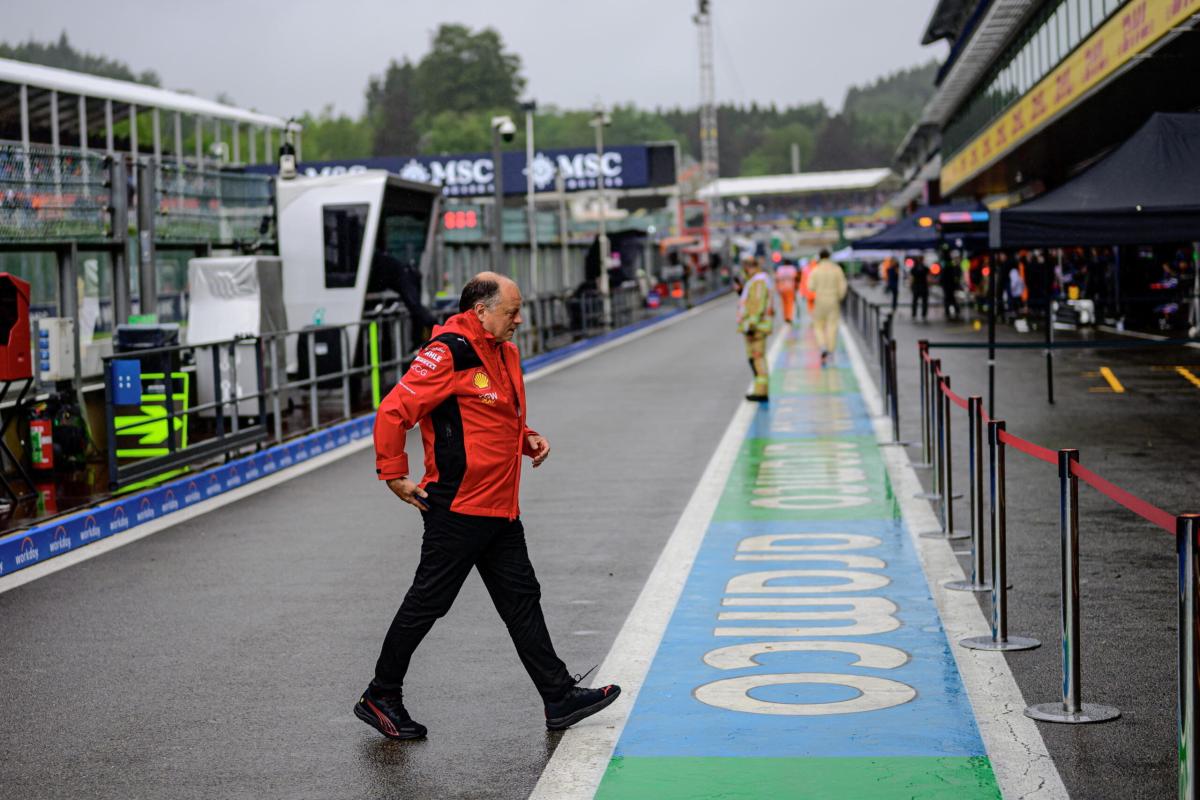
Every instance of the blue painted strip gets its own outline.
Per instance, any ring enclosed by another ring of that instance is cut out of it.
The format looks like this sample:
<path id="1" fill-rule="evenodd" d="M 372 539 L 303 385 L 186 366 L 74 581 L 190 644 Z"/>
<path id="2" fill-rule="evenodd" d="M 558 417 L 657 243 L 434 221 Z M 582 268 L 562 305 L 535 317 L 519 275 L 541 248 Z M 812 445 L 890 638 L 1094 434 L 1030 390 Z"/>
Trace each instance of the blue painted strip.
<path id="1" fill-rule="evenodd" d="M 66 515 L 47 523 L 0 538 L 0 575 L 4 575 L 185 508 L 287 467 L 372 434 L 374 414 L 341 423 L 326 429 L 120 499 Z"/>
<path id="2" fill-rule="evenodd" d="M 759 409 L 744 443 L 739 461 L 705 537 L 613 757 L 797 758 L 802 757 L 986 757 L 972 710 L 909 533 L 898 516 L 886 515 L 890 492 L 865 407 L 848 370 L 817 367 L 811 350 L 793 342 L 774 366 L 771 403 Z M 762 510 L 783 499 L 796 511 Z M 860 698 L 871 701 L 860 708 L 833 705 Z"/>
<path id="3" fill-rule="evenodd" d="M 93 507 L 71 513 L 26 530 L 14 532 L 0 539 L 0 576 L 8 574 L 219 495 L 237 487 L 372 434 L 375 417 L 372 413 L 266 449 L 219 466 Z M 523 366 L 527 372 L 642 329 L 660 324 L 684 311 L 679 309 L 524 361 Z M 720 290 L 701 297 L 696 304 L 706 303 L 725 294 L 728 290 Z"/>

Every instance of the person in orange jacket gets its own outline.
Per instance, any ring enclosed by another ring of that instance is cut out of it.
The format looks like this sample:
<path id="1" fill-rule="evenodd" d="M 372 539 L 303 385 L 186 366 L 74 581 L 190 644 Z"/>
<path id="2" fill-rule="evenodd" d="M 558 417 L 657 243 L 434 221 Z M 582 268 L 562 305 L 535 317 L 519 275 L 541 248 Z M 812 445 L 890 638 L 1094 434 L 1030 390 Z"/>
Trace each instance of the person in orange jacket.
<path id="1" fill-rule="evenodd" d="M 815 296 L 811 291 L 808 284 L 809 278 L 813 270 L 817 266 L 818 260 L 814 258 L 806 261 L 802 267 L 798 293 L 806 300 L 808 310 L 811 316 L 814 309 Z"/>
<path id="2" fill-rule="evenodd" d="M 520 291 L 514 281 L 486 271 L 465 284 L 458 313 L 437 329 L 378 409 L 374 432 L 377 474 L 397 497 L 421 511 L 425 531 L 416 575 L 388 631 L 371 682 L 354 707 L 355 715 L 391 739 L 423 738 L 428 730 L 411 718 L 403 704 L 402 685 L 412 654 L 437 619 L 447 614 L 470 570 L 477 569 L 512 637 L 517 653 L 544 702 L 547 729 L 561 730 L 608 706 L 620 694 L 620 686 L 581 689 L 554 651 L 540 605 L 540 589 L 527 551 L 518 500 L 522 456 L 530 457 L 536 469 L 551 453 L 548 441 L 527 425 L 525 396 L 519 352 L 511 340 L 522 320 Z M 413 482 L 405 449 L 406 431 L 420 424 L 424 453 L 424 477 Z"/>
<path id="3" fill-rule="evenodd" d="M 783 261 L 775 268 L 775 287 L 781 301 L 784 321 L 787 325 L 792 325 L 794 320 L 798 270 L 792 261 Z"/>

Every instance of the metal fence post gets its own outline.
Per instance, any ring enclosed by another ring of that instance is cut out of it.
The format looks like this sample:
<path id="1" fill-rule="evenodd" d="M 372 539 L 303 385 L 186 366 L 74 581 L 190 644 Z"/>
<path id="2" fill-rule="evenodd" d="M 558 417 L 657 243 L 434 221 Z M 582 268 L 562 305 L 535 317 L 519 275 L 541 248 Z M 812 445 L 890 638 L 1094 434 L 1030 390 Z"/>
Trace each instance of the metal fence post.
<path id="1" fill-rule="evenodd" d="M 211 360 L 213 375 L 214 396 L 217 404 L 215 408 L 215 430 L 217 439 L 225 438 L 225 409 L 226 395 L 222 385 L 221 376 L 219 344 L 215 343 L 210 346 Z"/>
<path id="2" fill-rule="evenodd" d="M 1198 771 L 1200 739 L 1197 727 L 1200 722 L 1200 659 L 1197 652 L 1197 626 L 1200 620 L 1200 515 L 1189 514 L 1176 517 L 1176 540 L 1178 561 L 1179 621 L 1178 631 L 1179 637 L 1178 665 L 1179 671 L 1177 729 L 1178 757 L 1179 761 L 1178 800 L 1197 800 L 1200 796 L 1200 775 Z"/>
<path id="3" fill-rule="evenodd" d="M 341 346 L 340 359 L 340 367 L 342 374 L 341 382 L 343 398 L 343 419 L 348 420 L 352 418 L 351 380 L 349 359 L 350 341 L 349 332 L 346 327 L 340 327 L 339 332 Z"/>
<path id="4" fill-rule="evenodd" d="M 279 380 L 278 347 L 275 341 L 276 335 L 270 335 L 270 344 L 268 348 L 268 356 L 270 363 L 270 376 L 274 433 L 276 442 L 280 444 L 283 440 L 283 435 Z"/>
<path id="5" fill-rule="evenodd" d="M 921 430 L 922 462 L 912 464 L 914 469 L 932 469 L 931 452 L 931 423 L 929 415 L 928 396 L 928 373 L 926 369 L 925 355 L 928 351 L 928 340 L 918 340 L 918 371 L 920 380 L 919 403 L 921 422 Z"/>
<path id="6" fill-rule="evenodd" d="M 925 400 L 927 404 L 931 427 L 932 485 L 930 490 L 914 493 L 916 499 L 937 500 L 941 499 L 941 461 L 942 421 L 941 404 L 936 400 L 939 396 L 938 372 L 940 368 L 940 360 L 932 359 L 925 366 L 927 373 L 927 395 Z"/>
<path id="7" fill-rule="evenodd" d="M 959 644 L 969 649 L 996 651 L 1009 651 L 1033 649 L 1040 646 L 1040 641 L 1034 638 L 1008 635 L 1007 612 L 1006 513 L 1005 465 L 1005 447 L 1000 435 L 1005 429 L 1005 421 L 991 420 L 988 424 L 988 438 L 990 461 L 990 492 L 992 556 L 991 634 L 987 636 L 967 637 L 960 640 Z"/>
<path id="8" fill-rule="evenodd" d="M 316 344 L 316 328 L 308 330 L 306 339 L 307 345 L 308 379 L 310 402 L 311 429 L 315 431 L 319 429 L 319 415 L 317 369 L 315 352 Z"/>
<path id="9" fill-rule="evenodd" d="M 1063 449 L 1058 452 L 1060 487 L 1060 530 L 1062 565 L 1061 576 L 1062 665 L 1063 669 L 1062 701 L 1032 705 L 1026 708 L 1025 714 L 1034 719 L 1051 722 L 1070 723 L 1086 723 L 1106 721 L 1120 717 L 1120 711 L 1114 707 L 1081 702 L 1080 602 L 1078 506 L 1078 479 L 1071 471 L 1071 464 L 1078 460 L 1079 454 L 1076 449 Z"/>
<path id="10" fill-rule="evenodd" d="M 943 388 L 950 389 L 950 376 L 939 376 L 936 392 L 936 399 L 939 422 L 939 447 L 938 472 L 941 478 L 940 495 L 940 507 L 941 527 L 940 531 L 929 531 L 919 534 L 924 538 L 942 538 L 952 540 L 968 539 L 970 534 L 966 532 L 956 532 L 954 528 L 953 499 L 961 496 L 953 493 L 952 420 L 952 403 Z"/>
<path id="11" fill-rule="evenodd" d="M 898 374 L 896 354 L 896 344 L 895 339 L 887 339 L 886 360 L 890 401 L 887 410 L 890 415 L 892 430 L 892 440 L 881 444 L 883 446 L 908 446 L 910 442 L 900 439 L 899 401 L 898 392 Z"/>
<path id="12" fill-rule="evenodd" d="M 970 530 L 972 545 L 972 570 L 970 580 L 947 583 L 946 588 L 951 590 L 981 592 L 991 590 L 991 585 L 985 581 L 985 553 L 982 463 L 982 397 L 972 395 L 968 400 L 968 424 L 969 444 L 968 448 L 970 512 Z"/>

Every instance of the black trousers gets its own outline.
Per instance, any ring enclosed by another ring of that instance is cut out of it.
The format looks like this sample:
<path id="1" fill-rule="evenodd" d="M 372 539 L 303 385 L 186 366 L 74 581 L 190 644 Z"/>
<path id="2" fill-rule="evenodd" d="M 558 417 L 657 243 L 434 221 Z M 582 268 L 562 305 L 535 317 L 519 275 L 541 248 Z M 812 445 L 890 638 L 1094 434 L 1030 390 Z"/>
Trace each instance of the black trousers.
<path id="1" fill-rule="evenodd" d="M 917 318 L 918 308 L 918 303 L 921 303 L 921 317 L 926 318 L 928 314 L 928 300 L 929 302 L 928 288 L 920 288 L 914 287 L 912 297 L 912 309 L 911 314 L 913 319 Z"/>
<path id="2" fill-rule="evenodd" d="M 521 520 L 464 515 L 436 508 L 423 513 L 424 529 L 420 561 L 412 583 L 386 635 L 376 669 L 374 685 L 385 690 L 400 690 L 414 651 L 437 619 L 447 614 L 472 567 L 477 569 L 502 620 L 506 625 L 520 659 L 544 701 L 558 700 L 574 682 L 555 652 L 540 608 L 540 587 L 529 558 Z"/>

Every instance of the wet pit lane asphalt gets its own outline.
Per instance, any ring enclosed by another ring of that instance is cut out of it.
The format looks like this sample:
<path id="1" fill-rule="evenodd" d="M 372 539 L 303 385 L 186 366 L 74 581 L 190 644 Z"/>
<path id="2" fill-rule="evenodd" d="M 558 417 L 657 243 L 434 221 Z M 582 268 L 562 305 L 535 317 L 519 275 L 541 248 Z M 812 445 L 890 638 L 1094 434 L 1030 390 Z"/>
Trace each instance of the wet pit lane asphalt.
<path id="1" fill-rule="evenodd" d="M 420 518 L 376 481 L 368 451 L 0 595 L 0 760 L 4 766 L 0 798 L 523 798 L 529 794 L 558 739 L 544 730 L 543 709 L 477 576 L 469 578 L 450 615 L 437 624 L 415 657 L 405 690 L 408 709 L 431 730 L 426 742 L 390 743 L 353 717 L 350 709 L 371 675 L 380 642 L 416 567 Z M 521 502 L 531 555 L 542 585 L 544 610 L 559 653 L 575 673 L 602 661 L 746 388 L 750 374 L 733 323 L 733 302 L 724 298 L 688 319 L 529 383 L 530 424 L 550 439 L 554 451 L 542 469 L 526 471 Z"/>

